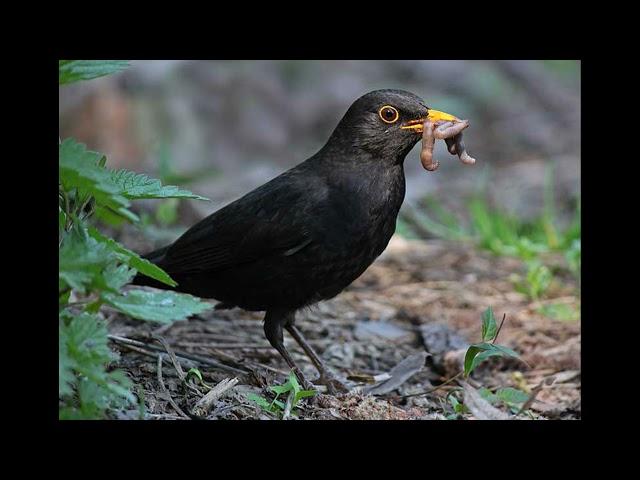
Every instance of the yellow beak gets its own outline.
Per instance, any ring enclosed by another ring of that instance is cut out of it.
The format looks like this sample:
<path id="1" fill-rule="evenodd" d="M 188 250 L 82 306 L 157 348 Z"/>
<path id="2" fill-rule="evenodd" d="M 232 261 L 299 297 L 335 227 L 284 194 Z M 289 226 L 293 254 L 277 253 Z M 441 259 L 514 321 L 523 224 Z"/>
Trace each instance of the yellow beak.
<path id="1" fill-rule="evenodd" d="M 454 122 L 459 120 L 458 118 L 450 114 L 432 109 L 429 109 L 427 117 L 409 121 L 408 123 L 400 128 L 405 129 L 410 129 L 418 133 L 423 133 L 423 125 L 426 121 L 428 119 L 435 123 L 435 122 L 440 121 L 449 121 Z"/>

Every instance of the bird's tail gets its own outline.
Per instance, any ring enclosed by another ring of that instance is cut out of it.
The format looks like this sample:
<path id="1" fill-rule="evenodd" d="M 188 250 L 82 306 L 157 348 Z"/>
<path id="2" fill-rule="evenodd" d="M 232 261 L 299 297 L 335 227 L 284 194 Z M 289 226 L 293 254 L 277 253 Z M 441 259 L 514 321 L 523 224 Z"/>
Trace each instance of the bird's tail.
<path id="1" fill-rule="evenodd" d="M 133 279 L 131 283 L 133 285 L 146 286 L 168 290 L 174 290 L 169 285 L 165 284 L 145 275 L 138 273 Z M 156 265 L 160 266 L 169 247 L 169 245 L 141 256 L 143 258 Z"/>

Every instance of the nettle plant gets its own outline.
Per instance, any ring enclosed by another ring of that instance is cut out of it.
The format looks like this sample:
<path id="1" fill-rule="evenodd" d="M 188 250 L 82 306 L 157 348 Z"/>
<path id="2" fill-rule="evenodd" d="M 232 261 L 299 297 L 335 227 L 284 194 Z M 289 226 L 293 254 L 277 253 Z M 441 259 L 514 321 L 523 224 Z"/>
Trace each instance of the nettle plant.
<path id="1" fill-rule="evenodd" d="M 124 372 L 111 368 L 118 355 L 110 347 L 104 310 L 116 311 L 139 320 L 168 323 L 205 311 L 212 306 L 195 297 L 170 291 L 152 292 L 139 289 L 122 290 L 138 272 L 171 286 L 177 285 L 164 271 L 98 230 L 92 222 L 96 216 L 107 223 L 140 222 L 139 217 L 129 209 L 132 200 L 180 198 L 208 200 L 176 186 L 163 186 L 160 181 L 129 171 L 108 169 L 105 155 L 90 150 L 70 137 L 59 142 L 59 419 L 104 418 L 108 411 L 135 406 L 138 400 L 131 391 L 132 383 Z M 100 77 L 120 71 L 129 65 L 126 61 L 61 60 L 59 64 L 59 85 Z"/>

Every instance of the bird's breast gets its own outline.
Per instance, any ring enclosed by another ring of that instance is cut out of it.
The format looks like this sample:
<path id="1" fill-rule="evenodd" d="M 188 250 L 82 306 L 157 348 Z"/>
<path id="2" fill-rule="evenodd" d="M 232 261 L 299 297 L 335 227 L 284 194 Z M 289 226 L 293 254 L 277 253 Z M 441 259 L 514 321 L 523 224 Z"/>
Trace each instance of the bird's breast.
<path id="1" fill-rule="evenodd" d="M 405 195 L 405 179 L 402 165 L 376 171 L 366 171 L 344 174 L 330 186 L 328 196 L 328 210 L 332 213 L 324 216 L 327 220 L 324 226 L 324 236 L 329 245 L 342 250 L 346 256 L 364 256 L 363 261 L 371 262 L 383 251 L 394 232 L 397 216 Z"/>

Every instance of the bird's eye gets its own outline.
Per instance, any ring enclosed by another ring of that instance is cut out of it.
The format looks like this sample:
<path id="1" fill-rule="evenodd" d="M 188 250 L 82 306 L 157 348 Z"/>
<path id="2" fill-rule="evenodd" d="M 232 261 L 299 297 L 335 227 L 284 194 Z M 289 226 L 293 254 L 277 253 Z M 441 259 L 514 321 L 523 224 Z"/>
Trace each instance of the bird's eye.
<path id="1" fill-rule="evenodd" d="M 391 106 L 386 105 L 380 108 L 379 113 L 380 118 L 386 123 L 395 123 L 399 117 L 399 113 L 397 109 Z"/>

